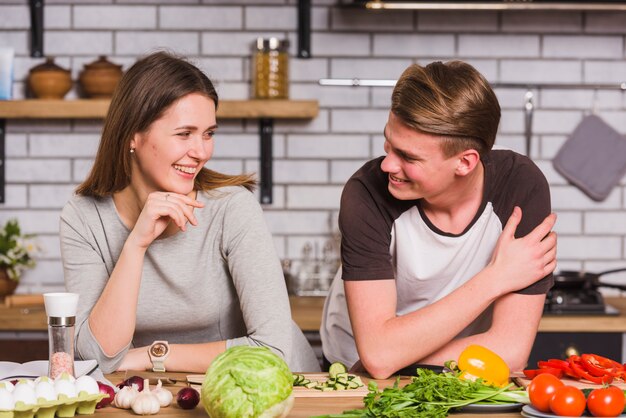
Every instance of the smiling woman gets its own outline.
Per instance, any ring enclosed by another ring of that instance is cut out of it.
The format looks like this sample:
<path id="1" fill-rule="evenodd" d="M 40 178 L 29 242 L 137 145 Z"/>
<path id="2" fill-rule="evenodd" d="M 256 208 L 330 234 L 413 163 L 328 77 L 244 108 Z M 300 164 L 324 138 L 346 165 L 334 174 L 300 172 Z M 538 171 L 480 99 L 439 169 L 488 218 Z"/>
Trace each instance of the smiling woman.
<path id="1" fill-rule="evenodd" d="M 104 371 L 142 369 L 204 372 L 215 357 L 229 347 L 240 345 L 267 346 L 283 357 L 292 370 L 315 371 L 319 368 L 313 352 L 301 332 L 292 320 L 282 270 L 259 205 L 250 192 L 255 183 L 251 175 L 225 175 L 203 167 L 213 154 L 218 98 L 212 83 L 201 71 L 183 59 L 159 51 L 140 60 L 126 72 L 113 95 L 92 171 L 63 210 L 61 221 L 62 256 L 67 290 L 80 294 L 76 326 L 76 353 L 83 359 L 96 358 Z M 161 357 L 149 350 L 150 345 L 166 346 Z"/>

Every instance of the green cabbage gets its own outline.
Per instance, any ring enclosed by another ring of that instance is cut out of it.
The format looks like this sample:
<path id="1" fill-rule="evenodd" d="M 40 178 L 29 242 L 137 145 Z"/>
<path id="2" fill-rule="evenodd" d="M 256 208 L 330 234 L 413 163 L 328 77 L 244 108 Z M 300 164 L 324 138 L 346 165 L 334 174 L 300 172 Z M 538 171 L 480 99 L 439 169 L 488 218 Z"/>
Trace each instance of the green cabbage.
<path id="1" fill-rule="evenodd" d="M 265 347 L 236 346 L 227 350 L 216 358 L 208 369 L 201 390 L 201 399 L 206 411 L 211 418 L 270 418 L 286 416 L 293 405 L 292 388 L 293 378 L 288 366 L 282 359 Z"/>

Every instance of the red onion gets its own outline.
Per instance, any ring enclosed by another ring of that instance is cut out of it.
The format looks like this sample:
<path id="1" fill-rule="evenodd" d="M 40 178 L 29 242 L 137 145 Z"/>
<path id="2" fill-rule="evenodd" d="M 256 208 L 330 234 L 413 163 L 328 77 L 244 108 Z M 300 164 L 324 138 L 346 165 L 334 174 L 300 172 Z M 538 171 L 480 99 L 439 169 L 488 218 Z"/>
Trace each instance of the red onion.
<path id="1" fill-rule="evenodd" d="M 119 384 L 116 386 L 120 389 L 121 389 L 126 386 L 136 385 L 138 391 L 143 391 L 144 379 L 138 376 L 132 376 L 123 381 Z"/>
<path id="2" fill-rule="evenodd" d="M 110 396 L 108 398 L 104 398 L 99 401 L 96 405 L 96 409 L 99 409 L 104 407 L 107 406 L 113 402 L 115 396 L 115 392 L 113 387 L 110 386 L 99 381 L 98 382 L 99 392 L 102 393 L 107 394 Z"/>
<path id="3" fill-rule="evenodd" d="M 191 409 L 195 408 L 198 404 L 200 400 L 200 396 L 197 390 L 190 387 L 184 387 L 177 393 L 176 398 L 177 404 L 183 409 Z"/>

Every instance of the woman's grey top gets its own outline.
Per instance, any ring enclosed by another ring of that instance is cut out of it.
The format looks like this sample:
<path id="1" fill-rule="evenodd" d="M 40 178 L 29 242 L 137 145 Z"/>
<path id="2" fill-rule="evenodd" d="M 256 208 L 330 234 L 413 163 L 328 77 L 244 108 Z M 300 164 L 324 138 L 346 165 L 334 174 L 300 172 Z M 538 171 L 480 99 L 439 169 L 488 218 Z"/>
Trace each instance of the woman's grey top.
<path id="1" fill-rule="evenodd" d="M 271 236 L 266 226 L 261 208 L 252 194 L 242 187 L 225 187 L 208 192 L 199 192 L 197 198 L 206 205 L 194 210 L 199 226 L 187 225 L 187 230 L 153 242 L 146 252 L 137 304 L 136 327 L 132 342 L 113 356 L 107 356 L 90 330 L 88 317 L 108 281 L 130 232 L 121 220 L 111 197 L 99 199 L 81 196 L 74 196 L 63 209 L 60 224 L 61 246 L 66 288 L 80 295 L 76 323 L 76 356 L 82 359 L 96 359 L 104 373 L 116 370 L 130 347 L 149 346 L 154 340 L 166 340 L 172 343 L 199 343 L 226 340 L 226 348 L 239 345 L 267 346 L 282 357 L 293 371 L 319 371 L 319 365 L 310 346 L 292 318 L 284 278 Z"/>

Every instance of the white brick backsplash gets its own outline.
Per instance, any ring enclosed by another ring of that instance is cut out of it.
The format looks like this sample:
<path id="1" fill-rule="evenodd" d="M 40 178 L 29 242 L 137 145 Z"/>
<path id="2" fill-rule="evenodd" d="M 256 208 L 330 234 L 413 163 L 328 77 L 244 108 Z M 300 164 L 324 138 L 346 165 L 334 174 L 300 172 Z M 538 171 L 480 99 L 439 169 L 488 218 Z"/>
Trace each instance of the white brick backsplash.
<path id="1" fill-rule="evenodd" d="M 369 34 L 324 33 L 313 33 L 311 36 L 311 41 L 313 54 L 317 57 L 330 56 L 337 56 L 341 57 L 350 56 L 367 56 L 370 52 L 370 38 Z"/>
<path id="2" fill-rule="evenodd" d="M 297 0 L 47 0 L 44 16 L 45 50 L 60 66 L 71 69 L 75 84 L 84 65 L 94 61 L 101 54 L 128 69 L 140 56 L 161 48 L 187 56 L 213 79 L 221 99 L 249 99 L 252 45 L 257 36 L 290 39 L 290 98 L 318 100 L 321 112 L 314 119 L 274 120 L 274 203 L 263 206 L 280 256 L 299 259 L 304 241 L 323 243 L 337 226 L 338 199 L 346 180 L 368 160 L 384 154 L 382 132 L 389 113 L 391 87 L 320 87 L 320 78 L 348 78 L 397 79 L 409 64 L 461 59 L 471 64 L 492 83 L 521 83 L 521 88 L 495 88 L 503 111 L 496 146 L 525 152 L 524 107 L 525 84 L 558 83 L 616 84 L 626 81 L 626 14 L 614 12 L 546 11 L 433 11 L 379 12 L 339 7 L 336 0 L 315 0 L 312 9 L 311 59 L 297 59 Z M 558 268 L 600 270 L 626 265 L 626 176 L 604 202 L 594 202 L 556 172 L 551 161 L 583 117 L 596 105 L 598 116 L 626 136 L 626 93 L 616 90 L 530 88 L 535 92 L 531 155 L 550 183 L 553 207 L 559 216 L 555 229 L 559 234 Z M 58 248 L 58 219 L 61 207 L 91 168 L 102 128 L 102 120 L 8 119 L 6 127 L 6 203 L 0 205 L 0 217 L 19 217 L 24 226 L 43 237 L 44 247 L 54 249 L 39 257 L 42 262 L 20 288 L 20 292 L 38 292 L 63 287 Z M 206 166 L 225 173 L 259 172 L 259 135 L 257 119 L 221 120 L 213 157 Z M 30 57 L 28 4 L 22 0 L 0 0 L 0 45 L 15 48 L 13 97 L 24 98 L 29 70 L 44 59 Z M 75 99 L 79 92 L 76 85 L 65 99 Z"/>
<path id="3" fill-rule="evenodd" d="M 47 55 L 64 55 L 85 54 L 92 55 L 96 54 L 109 55 L 113 52 L 113 33 L 106 31 L 46 31 L 44 38 L 44 50 Z"/>
<path id="4" fill-rule="evenodd" d="M 577 61 L 569 61 L 553 60 L 549 61 L 531 60 L 503 60 L 500 65 L 500 82 L 525 83 L 578 83 L 582 81 L 581 70 L 581 63 Z"/>
<path id="5" fill-rule="evenodd" d="M 6 157 L 23 157 L 27 156 L 27 142 L 26 135 L 22 134 L 8 133 L 5 138 L 5 151 Z"/>
<path id="6" fill-rule="evenodd" d="M 590 234 L 622 235 L 626 234 L 626 217 L 623 212 L 586 212 L 584 217 L 585 223 L 585 228 L 584 232 Z"/>
<path id="7" fill-rule="evenodd" d="M 543 56 L 549 58 L 614 58 L 623 56 L 623 42 L 622 37 L 614 36 L 545 36 L 543 39 Z"/>
<path id="8" fill-rule="evenodd" d="M 586 61 L 584 64 L 584 81 L 588 83 L 598 83 L 605 84 L 614 83 L 618 85 L 626 80 L 626 62 L 622 61 Z"/>
<path id="9" fill-rule="evenodd" d="M 6 182 L 39 182 L 44 183 L 67 182 L 70 178 L 70 161 L 63 159 L 8 159 L 6 162 Z"/>
<path id="10" fill-rule="evenodd" d="M 290 98 L 295 99 L 309 99 L 314 96 L 319 102 L 319 106 L 336 108 L 341 107 L 368 107 L 369 103 L 369 93 L 367 89 L 346 87 L 324 86 L 308 84 L 309 85 L 292 85 L 290 91 Z"/>
<path id="11" fill-rule="evenodd" d="M 199 60 L 194 60 L 196 65 L 214 82 L 228 80 L 242 80 L 244 72 L 243 67 L 243 60 L 239 58 L 212 58 L 208 59 L 204 58 Z"/>
<path id="12" fill-rule="evenodd" d="M 90 171 L 93 164 L 93 159 L 74 159 L 72 166 L 72 175 L 71 180 L 75 182 L 81 182 L 85 180 Z"/>
<path id="13" fill-rule="evenodd" d="M 324 211 L 268 211 L 264 214 L 270 230 L 274 234 L 318 234 L 328 231 L 328 212 Z"/>
<path id="14" fill-rule="evenodd" d="M 541 134 L 571 134 L 583 118 L 582 112 L 578 111 L 537 110 L 534 114 L 532 128 L 534 133 Z"/>
<path id="15" fill-rule="evenodd" d="M 278 183 L 289 184 L 318 183 L 324 183 L 328 182 L 328 162 L 321 160 L 290 160 L 274 160 L 274 181 Z"/>
<path id="16" fill-rule="evenodd" d="M 363 135 L 290 135 L 287 140 L 287 156 L 291 158 L 365 158 L 369 156 L 369 140 L 367 136 Z"/>
<path id="17" fill-rule="evenodd" d="M 469 13 L 462 11 L 419 11 L 417 14 L 417 28 L 421 31 L 448 32 L 495 32 L 498 27 L 498 13 L 493 11 L 473 11 Z"/>
<path id="18" fill-rule="evenodd" d="M 289 77 L 292 82 L 301 81 L 317 81 L 322 78 L 329 78 L 329 73 L 328 66 L 329 68 L 328 60 L 324 59 L 299 59 L 292 57 L 289 63 Z"/>
<path id="19" fill-rule="evenodd" d="M 4 198 L 4 203 L 0 203 L 0 210 L 11 209 L 23 209 L 27 208 L 27 187 L 24 185 L 14 185 L 8 184 L 5 185 Z"/>
<path id="20" fill-rule="evenodd" d="M 474 57 L 535 57 L 539 56 L 540 37 L 533 35 L 502 35 L 495 37 L 488 35 L 460 35 L 458 48 L 459 54 L 463 56 Z"/>
<path id="21" fill-rule="evenodd" d="M 581 212 L 575 212 L 557 211 L 557 220 L 554 229 L 558 234 L 567 234 L 571 235 L 576 234 L 582 234 L 582 220 L 583 218 Z M 557 251 L 559 250 L 557 241 Z"/>
<path id="22" fill-rule="evenodd" d="M 436 34 L 416 34 L 406 35 L 380 34 L 374 36 L 374 55 L 379 56 L 410 57 L 415 58 L 426 55 L 434 57 L 448 57 L 453 55 L 455 51 L 455 41 L 454 36 L 450 35 Z"/>
<path id="23" fill-rule="evenodd" d="M 563 259 L 599 259 L 597 260 L 616 259 L 622 257 L 622 244 L 620 238 L 608 236 L 594 237 L 587 236 L 583 237 L 573 237 L 561 235 L 558 240 L 558 247 L 559 257 Z"/>
<path id="24" fill-rule="evenodd" d="M 29 188 L 29 199 L 30 207 L 37 208 L 56 208 L 61 209 L 73 195 L 76 185 L 31 185 Z"/>
<path id="25" fill-rule="evenodd" d="M 619 33 L 623 34 L 626 33 L 626 14 L 612 11 L 606 11 L 602 12 L 589 12 L 585 14 L 585 32 L 594 33 Z"/>
<path id="26" fill-rule="evenodd" d="M 370 158 L 364 158 L 357 160 L 348 160 L 344 161 L 340 160 L 336 160 L 331 162 L 331 182 L 335 184 L 339 184 L 343 186 L 348 179 Z"/>
<path id="27" fill-rule="evenodd" d="M 255 41 L 258 37 L 263 37 L 267 38 L 272 37 L 285 38 L 281 32 L 271 31 L 273 32 L 228 32 L 227 36 L 221 33 L 203 33 L 201 37 L 201 50 L 202 54 L 210 55 L 239 56 L 247 57 L 251 56 L 253 50 L 252 48 Z"/>
<path id="28" fill-rule="evenodd" d="M 241 135 L 243 134 L 222 134 L 218 132 L 215 138 L 214 158 L 255 158 L 259 156 L 259 136 L 251 134 Z M 274 144 L 277 138 L 273 138 Z"/>
<path id="29" fill-rule="evenodd" d="M 42 260 L 37 263 L 37 268 L 28 270 L 20 282 L 20 286 L 40 284 L 51 285 L 56 284 L 60 285 L 64 284 L 64 278 L 62 264 L 60 261 L 50 261 Z"/>
<path id="30" fill-rule="evenodd" d="M 58 260 L 61 258 L 60 245 L 60 240 L 58 235 L 38 235 L 36 238 L 36 243 L 40 249 L 40 253 L 38 255 L 38 259 L 52 260 L 56 259 Z"/>
<path id="31" fill-rule="evenodd" d="M 527 32 L 554 33 L 577 32 L 581 30 L 583 19 L 583 14 L 575 11 L 505 11 L 501 13 L 502 29 L 503 32 Z"/>
<path id="32" fill-rule="evenodd" d="M 70 29 L 72 20 L 71 19 L 71 7 L 66 5 L 60 6 L 52 6 L 46 3 L 44 13 L 44 29 Z"/>
<path id="33" fill-rule="evenodd" d="M 0 5 L 0 29 L 26 29 L 30 28 L 30 13 L 28 5 L 24 4 L 19 6 L 7 5 Z"/>
<path id="34" fill-rule="evenodd" d="M 9 47 L 13 48 L 15 55 L 28 54 L 29 48 L 27 33 L 26 31 L 2 31 L 2 36 L 0 36 L 0 47 Z"/>
<path id="35" fill-rule="evenodd" d="M 574 186 L 551 186 L 552 206 L 554 210 L 582 210 L 589 209 L 591 210 L 620 209 L 621 205 L 621 199 L 619 190 L 614 189 L 604 201 L 600 202 L 593 201 Z"/>
<path id="36" fill-rule="evenodd" d="M 135 29 L 156 29 L 157 15 L 155 6 L 94 6 L 88 5 L 86 6 L 75 6 L 73 9 L 73 17 L 74 27 L 78 29 L 120 29 L 124 30 Z"/>
<path id="37" fill-rule="evenodd" d="M 290 209 L 339 209 L 339 202 L 343 186 L 289 186 L 287 189 L 287 207 Z"/>
<path id="38" fill-rule="evenodd" d="M 182 55 L 195 55 L 199 53 L 199 34 L 190 32 L 143 32 L 136 31 L 132 32 L 115 32 L 115 51 L 119 54 L 125 54 L 144 55 L 159 50 L 166 49 Z"/>
<path id="39" fill-rule="evenodd" d="M 0 223 L 4 223 L 9 219 L 16 218 L 20 224 L 23 233 L 28 234 L 53 234 L 58 233 L 59 230 L 60 210 L 24 210 L 26 211 L 14 212 L 0 212 Z"/>
<path id="40" fill-rule="evenodd" d="M 580 261 L 563 260 L 557 262 L 557 266 L 555 270 L 556 272 L 560 271 L 569 270 L 580 271 L 583 267 L 583 263 Z"/>
<path id="41" fill-rule="evenodd" d="M 78 134 L 52 134 L 48 135 L 44 134 L 34 134 L 30 136 L 29 144 L 30 146 L 30 156 L 37 157 L 95 157 L 100 139 L 100 135 Z"/>
<path id="42" fill-rule="evenodd" d="M 331 126 L 334 132 L 359 133 L 363 132 L 372 133 L 379 133 L 383 131 L 387 121 L 389 113 L 388 110 L 336 110 L 332 112 L 332 119 Z"/>
<path id="43" fill-rule="evenodd" d="M 285 209 L 286 205 L 285 201 L 286 197 L 285 186 L 279 185 L 273 185 L 272 190 L 272 204 L 262 204 L 263 209 L 266 210 Z M 260 183 L 257 188 L 253 191 L 257 201 L 260 201 Z"/>
<path id="44" fill-rule="evenodd" d="M 193 29 L 206 30 L 231 29 L 242 29 L 242 7 L 209 7 L 187 6 L 182 7 L 164 6 L 159 8 L 159 28 L 187 30 Z"/>
<path id="45" fill-rule="evenodd" d="M 375 11 L 362 9 L 346 8 L 333 8 L 331 12 L 331 28 L 334 30 L 365 31 L 406 31 L 413 29 L 413 14 L 405 11 Z"/>
<path id="46" fill-rule="evenodd" d="M 279 6 L 277 7 L 245 7 L 245 28 L 255 30 L 297 30 L 297 8 L 295 7 Z"/>
<path id="47" fill-rule="evenodd" d="M 389 79 L 393 80 L 397 79 L 406 68 L 412 63 L 410 59 L 383 59 L 379 58 L 363 59 L 342 59 L 339 58 L 331 60 L 331 78 L 350 78 L 373 79 Z"/>

